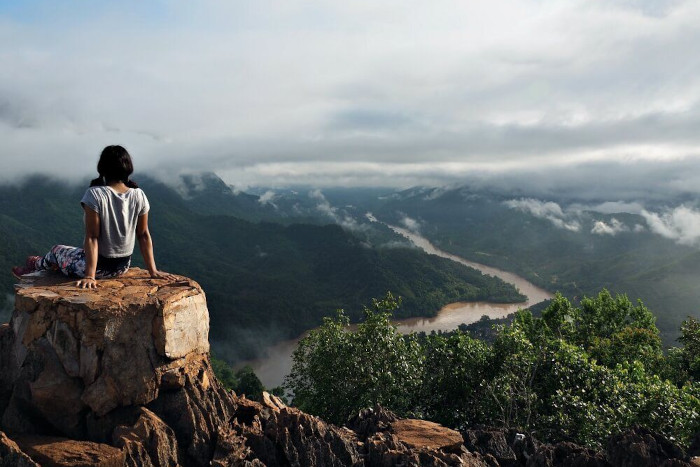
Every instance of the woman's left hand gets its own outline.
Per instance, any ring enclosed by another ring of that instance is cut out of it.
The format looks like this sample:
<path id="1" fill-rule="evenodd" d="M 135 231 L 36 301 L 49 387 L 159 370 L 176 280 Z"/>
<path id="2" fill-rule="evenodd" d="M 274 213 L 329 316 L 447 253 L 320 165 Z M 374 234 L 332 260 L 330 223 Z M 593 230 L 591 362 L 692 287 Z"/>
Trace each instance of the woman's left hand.
<path id="1" fill-rule="evenodd" d="M 84 278 L 82 279 L 81 279 L 76 282 L 76 286 L 80 288 L 84 288 L 93 289 L 98 287 L 97 281 L 95 279 L 91 278 Z"/>

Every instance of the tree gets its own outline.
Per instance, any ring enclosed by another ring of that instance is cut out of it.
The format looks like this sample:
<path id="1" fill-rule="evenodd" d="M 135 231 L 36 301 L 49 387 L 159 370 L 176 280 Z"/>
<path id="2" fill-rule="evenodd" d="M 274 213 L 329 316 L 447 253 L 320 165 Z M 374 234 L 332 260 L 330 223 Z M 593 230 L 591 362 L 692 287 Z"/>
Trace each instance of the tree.
<path id="1" fill-rule="evenodd" d="M 370 407 L 378 403 L 402 415 L 409 415 L 416 405 L 422 378 L 422 350 L 415 335 L 402 335 L 390 321 L 392 312 L 398 308 L 400 302 L 389 293 L 381 300 L 372 300 L 372 308 L 364 307 L 364 321 L 358 325 L 356 330 L 350 329 L 348 317 L 340 310 L 335 319 L 325 319 L 323 325 L 301 340 L 293 356 L 293 367 L 284 384 L 294 395 L 294 403 L 303 410 L 322 417 L 334 423 L 343 423 L 347 417 L 363 408 Z"/>

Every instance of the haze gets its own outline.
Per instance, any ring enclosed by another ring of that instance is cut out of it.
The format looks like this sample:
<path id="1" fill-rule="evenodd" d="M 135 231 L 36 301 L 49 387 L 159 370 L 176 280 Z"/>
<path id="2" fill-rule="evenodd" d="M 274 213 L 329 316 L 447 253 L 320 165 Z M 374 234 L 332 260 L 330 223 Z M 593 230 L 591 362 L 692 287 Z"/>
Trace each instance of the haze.
<path id="1" fill-rule="evenodd" d="M 134 156 L 138 170 L 159 176 L 202 170 L 214 171 L 236 187 L 302 184 L 321 186 L 381 185 L 398 187 L 468 183 L 539 195 L 551 193 L 613 201 L 694 195 L 700 187 L 700 56 L 694 51 L 700 40 L 700 3 L 691 1 L 503 1 L 475 2 L 361 1 L 291 1 L 55 2 L 51 1 L 0 2 L 0 152 L 3 180 L 15 180 L 35 171 L 71 179 L 89 177 L 102 146 L 123 143 Z"/>

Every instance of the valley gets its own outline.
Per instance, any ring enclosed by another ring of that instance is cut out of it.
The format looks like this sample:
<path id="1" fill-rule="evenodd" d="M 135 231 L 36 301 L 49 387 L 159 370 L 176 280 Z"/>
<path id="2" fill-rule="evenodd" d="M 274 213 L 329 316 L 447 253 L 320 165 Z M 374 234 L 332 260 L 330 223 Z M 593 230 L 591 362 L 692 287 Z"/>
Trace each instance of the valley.
<path id="1" fill-rule="evenodd" d="M 394 226 L 387 226 L 393 231 L 410 240 L 412 244 L 431 255 L 442 257 L 477 270 L 484 274 L 499 278 L 505 282 L 511 284 L 527 297 L 525 301 L 520 303 L 496 303 L 480 301 L 470 302 L 458 302 L 447 304 L 433 317 L 418 317 L 399 319 L 393 321 L 399 331 L 404 334 L 414 332 L 418 333 L 422 332 L 426 333 L 456 330 L 460 324 L 469 324 L 477 322 L 484 316 L 494 319 L 504 318 L 520 309 L 524 309 L 552 298 L 552 294 L 513 273 L 466 260 L 438 249 L 422 236 L 408 230 Z M 240 366 L 250 365 L 265 386 L 270 388 L 281 385 L 292 365 L 292 355 L 297 346 L 299 339 L 291 339 L 276 344 L 265 350 L 265 357 L 241 363 Z"/>

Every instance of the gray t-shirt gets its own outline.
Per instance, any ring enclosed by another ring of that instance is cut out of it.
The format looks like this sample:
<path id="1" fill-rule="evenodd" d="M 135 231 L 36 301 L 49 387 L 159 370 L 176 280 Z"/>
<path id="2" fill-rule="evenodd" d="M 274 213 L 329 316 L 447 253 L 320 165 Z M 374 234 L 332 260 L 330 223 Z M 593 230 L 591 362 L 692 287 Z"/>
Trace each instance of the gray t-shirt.
<path id="1" fill-rule="evenodd" d="M 111 258 L 128 256 L 133 253 L 138 217 L 147 213 L 151 207 L 144 192 L 138 188 L 130 188 L 124 193 L 118 193 L 107 186 L 97 186 L 88 188 L 80 202 L 100 215 L 100 235 L 98 241 L 98 251 L 101 256 Z"/>

